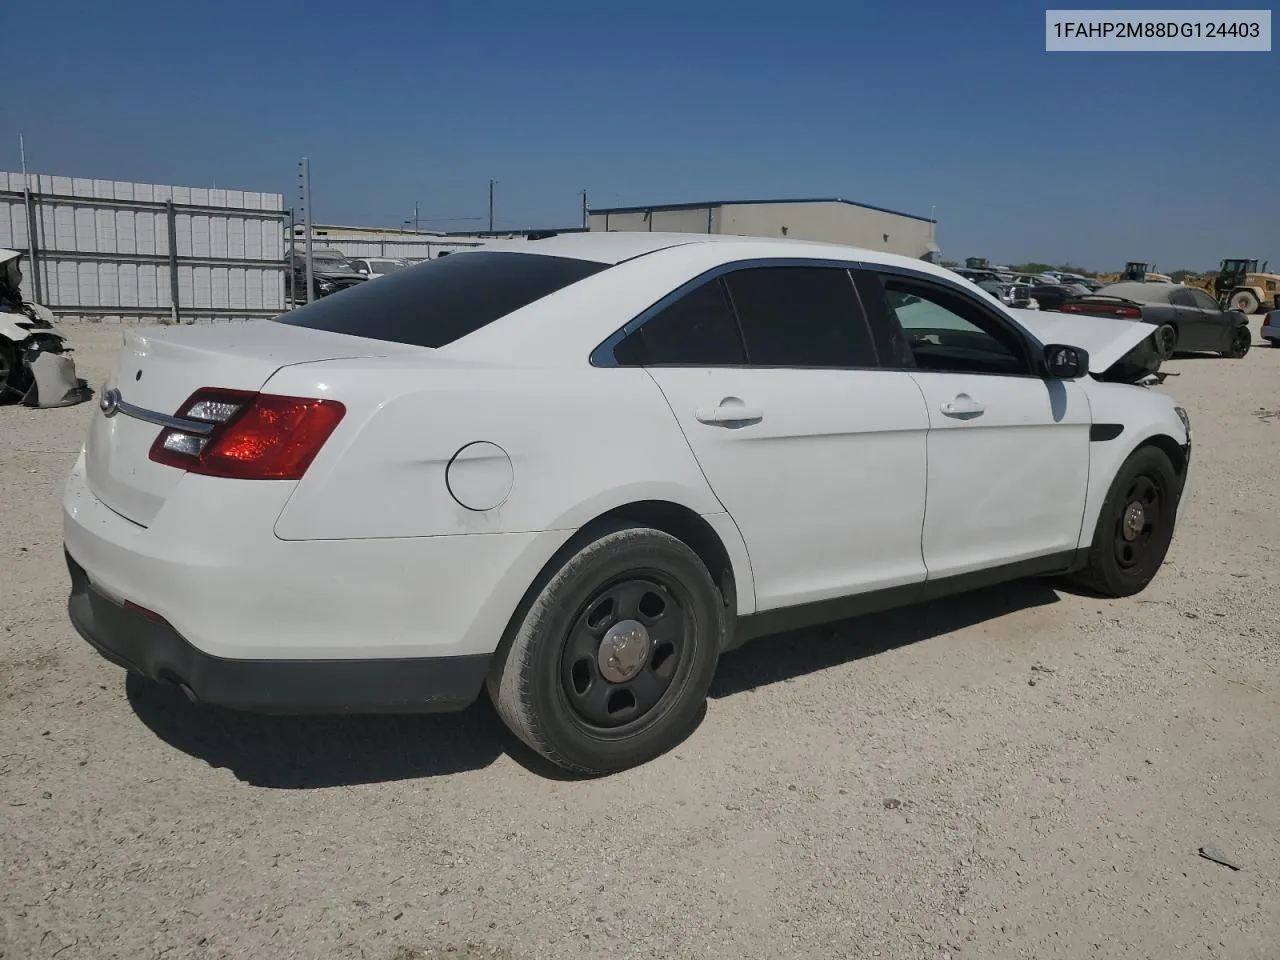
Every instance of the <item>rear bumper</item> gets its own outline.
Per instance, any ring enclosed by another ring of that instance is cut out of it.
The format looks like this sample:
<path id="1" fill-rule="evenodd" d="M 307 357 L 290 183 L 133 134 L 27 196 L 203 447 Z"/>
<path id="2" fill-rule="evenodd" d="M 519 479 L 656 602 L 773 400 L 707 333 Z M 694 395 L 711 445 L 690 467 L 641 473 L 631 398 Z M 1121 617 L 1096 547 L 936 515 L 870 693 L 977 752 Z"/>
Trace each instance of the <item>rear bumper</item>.
<path id="1" fill-rule="evenodd" d="M 72 583 L 67 612 L 76 631 L 107 660 L 144 677 L 177 685 L 194 701 L 245 711 L 286 714 L 307 713 L 421 713 L 458 711 L 476 701 L 491 659 L 487 655 L 357 660 L 232 660 L 206 654 L 187 641 L 169 623 L 118 603 L 94 588 L 85 572 L 68 553 L 66 557 Z"/>
<path id="2" fill-rule="evenodd" d="M 142 527 L 111 511 L 88 487 L 83 455 L 69 477 L 64 500 L 64 542 L 72 577 L 69 615 L 78 632 L 107 658 L 147 676 L 184 684 L 199 700 L 245 709 L 284 712 L 387 712 L 457 709 L 478 697 L 489 660 L 528 586 L 570 534 L 561 532 L 282 542 L 271 527 L 293 487 L 289 484 L 223 482 L 185 475 L 149 527 Z"/>

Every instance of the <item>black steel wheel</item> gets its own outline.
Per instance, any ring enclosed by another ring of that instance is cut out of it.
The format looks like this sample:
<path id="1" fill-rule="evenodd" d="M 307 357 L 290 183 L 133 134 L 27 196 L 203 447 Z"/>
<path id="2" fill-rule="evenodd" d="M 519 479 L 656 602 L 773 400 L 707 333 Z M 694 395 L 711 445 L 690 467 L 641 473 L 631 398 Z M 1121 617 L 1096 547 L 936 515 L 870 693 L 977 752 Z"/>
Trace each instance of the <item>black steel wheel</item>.
<path id="1" fill-rule="evenodd" d="M 571 627 L 561 664 L 562 688 L 571 709 L 601 736 L 621 736 L 629 725 L 640 722 L 659 704 L 674 680 L 682 658 L 692 644 L 691 633 L 697 628 L 689 613 L 688 591 L 660 570 L 642 571 L 600 588 L 583 608 Z"/>
<path id="2" fill-rule="evenodd" d="M 724 602 L 706 566 L 689 546 L 664 532 L 646 527 L 614 526 L 585 534 L 569 544 L 533 588 L 495 655 L 488 682 L 490 696 L 501 717 L 520 739 L 559 766 L 579 773 L 600 774 L 635 766 L 666 752 L 686 736 L 698 721 L 722 646 L 728 618 Z"/>
<path id="3" fill-rule="evenodd" d="M 1141 564 L 1160 525 L 1163 497 L 1160 488 L 1152 475 L 1143 473 L 1133 478 L 1120 502 L 1124 505 L 1115 518 L 1112 542 L 1117 565 L 1123 570 L 1132 570 Z"/>
<path id="4" fill-rule="evenodd" d="M 1136 594 L 1148 585 L 1162 565 L 1172 538 L 1181 491 L 1180 482 L 1167 453 L 1154 446 L 1143 446 L 1130 455 L 1117 474 L 1101 508 L 1085 568 L 1073 577 L 1079 584 L 1106 596 L 1119 597 Z"/>
<path id="5" fill-rule="evenodd" d="M 1234 359 L 1243 358 L 1249 351 L 1252 345 L 1252 333 L 1248 327 L 1238 327 L 1233 333 L 1231 347 L 1222 355 L 1227 358 Z"/>

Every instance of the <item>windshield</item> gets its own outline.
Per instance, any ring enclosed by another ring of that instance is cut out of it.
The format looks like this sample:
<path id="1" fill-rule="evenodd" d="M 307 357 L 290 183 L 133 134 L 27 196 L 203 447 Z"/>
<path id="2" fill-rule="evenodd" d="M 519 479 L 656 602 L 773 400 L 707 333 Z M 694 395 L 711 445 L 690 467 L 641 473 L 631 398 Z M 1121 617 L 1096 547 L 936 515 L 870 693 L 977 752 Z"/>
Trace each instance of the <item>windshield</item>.
<path id="1" fill-rule="evenodd" d="M 375 282 L 362 283 L 339 296 L 323 298 L 276 319 L 285 324 L 429 348 L 442 347 L 502 317 L 605 269 L 607 265 L 588 261 L 525 253 L 469 252 L 463 255 L 431 260 Z"/>
<path id="2" fill-rule="evenodd" d="M 388 259 L 386 260 L 375 259 L 368 261 L 371 272 L 384 275 L 401 269 L 406 265 L 398 261 Z"/>

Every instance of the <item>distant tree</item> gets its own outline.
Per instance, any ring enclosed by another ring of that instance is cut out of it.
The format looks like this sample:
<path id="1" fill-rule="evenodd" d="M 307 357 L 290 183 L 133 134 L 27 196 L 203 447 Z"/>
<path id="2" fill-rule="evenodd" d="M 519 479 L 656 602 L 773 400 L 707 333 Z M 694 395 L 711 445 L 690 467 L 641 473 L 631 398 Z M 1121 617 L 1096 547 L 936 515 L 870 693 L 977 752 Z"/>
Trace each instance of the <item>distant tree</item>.
<path id="1" fill-rule="evenodd" d="M 948 269 L 953 269 L 962 265 L 957 261 L 945 260 L 941 262 L 941 266 Z"/>

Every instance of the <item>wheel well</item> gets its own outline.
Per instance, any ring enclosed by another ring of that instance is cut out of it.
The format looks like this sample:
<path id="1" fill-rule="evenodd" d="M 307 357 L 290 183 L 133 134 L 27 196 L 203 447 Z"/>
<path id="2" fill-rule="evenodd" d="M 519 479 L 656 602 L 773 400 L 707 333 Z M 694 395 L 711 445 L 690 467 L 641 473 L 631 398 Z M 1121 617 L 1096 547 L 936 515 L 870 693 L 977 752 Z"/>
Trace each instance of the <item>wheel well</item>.
<path id="1" fill-rule="evenodd" d="M 595 518 L 582 528 L 582 533 L 586 533 L 597 527 L 621 522 L 658 529 L 683 542 L 697 554 L 720 589 L 727 607 L 736 611 L 736 581 L 731 561 L 722 541 L 710 524 L 693 510 L 673 502 L 652 500 L 631 503 L 611 510 Z"/>
<path id="2" fill-rule="evenodd" d="M 1185 478 L 1187 467 L 1187 456 L 1182 446 L 1178 444 L 1176 440 L 1168 435 L 1160 434 L 1143 441 L 1136 449 L 1141 449 L 1145 447 L 1154 447 L 1160 450 L 1168 456 L 1180 481 Z"/>

